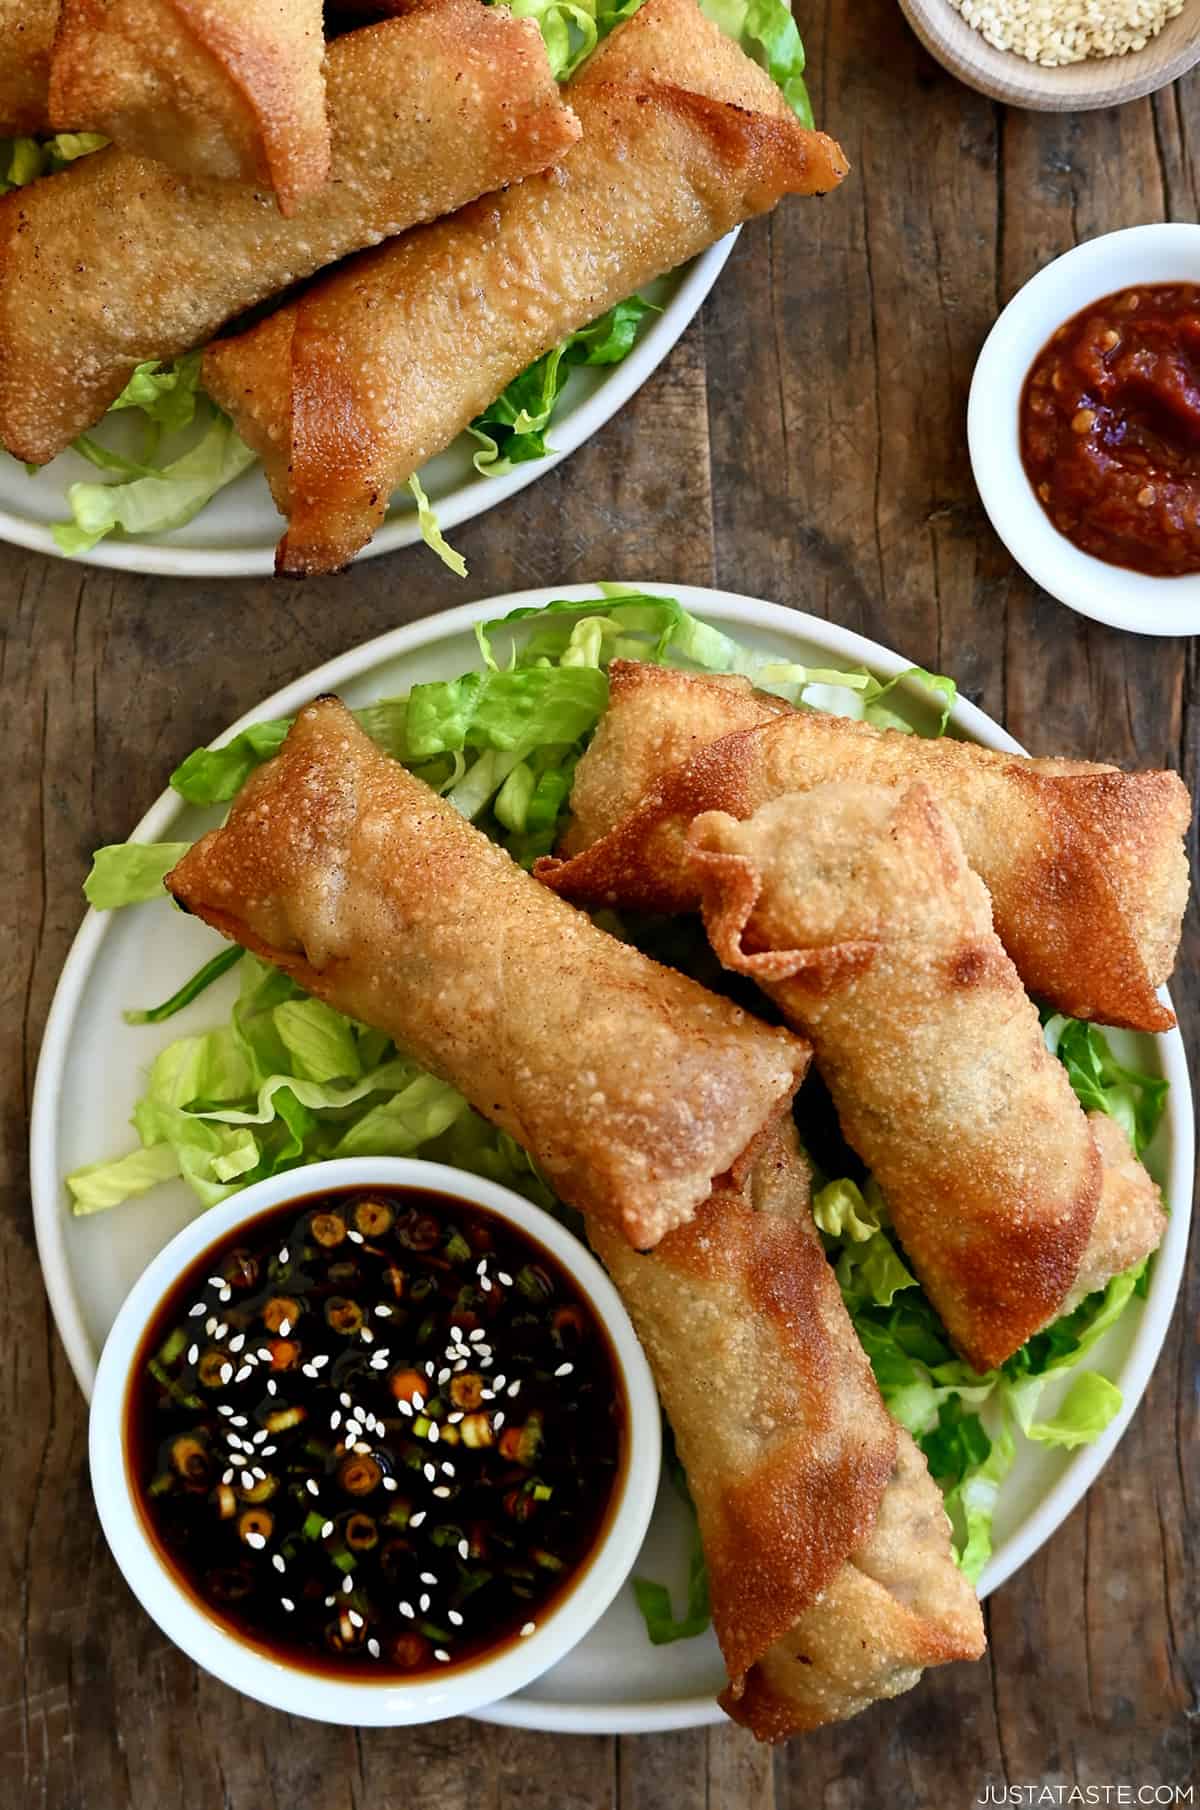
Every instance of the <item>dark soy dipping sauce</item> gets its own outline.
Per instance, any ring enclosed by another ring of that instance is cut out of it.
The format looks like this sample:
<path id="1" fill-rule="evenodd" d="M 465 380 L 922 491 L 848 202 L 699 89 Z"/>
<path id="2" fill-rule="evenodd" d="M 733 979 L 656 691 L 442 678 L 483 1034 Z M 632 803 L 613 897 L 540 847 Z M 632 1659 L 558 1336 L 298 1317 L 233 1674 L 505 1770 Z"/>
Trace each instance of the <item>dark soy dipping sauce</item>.
<path id="1" fill-rule="evenodd" d="M 364 1682 L 446 1671 L 492 1654 L 532 1630 L 584 1569 L 605 1528 L 626 1457 L 628 1404 L 607 1333 L 566 1272 L 540 1244 L 501 1218 L 455 1198 L 406 1189 L 372 1187 L 313 1196 L 266 1212 L 202 1254 L 163 1301 L 142 1340 L 126 1397 L 126 1456 L 142 1518 L 163 1558 L 209 1613 L 242 1639 L 294 1665 Z"/>

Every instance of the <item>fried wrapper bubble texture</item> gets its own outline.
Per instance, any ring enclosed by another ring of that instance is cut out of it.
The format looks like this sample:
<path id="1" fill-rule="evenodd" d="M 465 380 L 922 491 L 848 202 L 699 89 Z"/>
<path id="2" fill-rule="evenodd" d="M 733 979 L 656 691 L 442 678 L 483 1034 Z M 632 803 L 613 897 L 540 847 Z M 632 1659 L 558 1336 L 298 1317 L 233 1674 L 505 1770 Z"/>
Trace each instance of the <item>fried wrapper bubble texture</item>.
<path id="1" fill-rule="evenodd" d="M 941 1496 L 912 1440 L 889 1418 L 812 1218 L 808 1169 L 789 1114 L 764 1131 L 742 1184 L 717 1187 L 689 1224 L 668 1234 L 651 1254 L 640 1255 L 604 1226 L 588 1232 L 617 1285 L 650 1360 L 697 1512 L 709 1577 L 714 1624 L 730 1676 L 723 1707 L 763 1739 L 776 1740 L 852 1715 L 873 1701 L 912 1687 L 925 1665 L 980 1655 L 984 1644 L 979 1604 L 954 1561 Z"/>
<path id="2" fill-rule="evenodd" d="M 674 768 L 666 749 L 658 778 L 645 790 L 649 755 L 638 757 L 636 780 L 644 793 L 625 797 L 625 813 L 612 828 L 577 820 L 568 834 L 568 861 L 545 859 L 535 870 L 544 883 L 575 902 L 669 912 L 694 909 L 698 898 L 685 833 L 695 817 L 709 809 L 744 818 L 778 795 L 845 779 L 902 789 L 919 780 L 927 784 L 959 833 L 969 863 L 991 893 L 996 930 L 1030 993 L 1068 1015 L 1149 1031 L 1169 1029 L 1175 1019 L 1155 993 L 1173 967 L 1189 886 L 1183 838 L 1191 818 L 1188 792 L 1177 774 L 1168 771 L 1128 773 L 1104 765 L 1002 754 L 946 736 L 932 740 L 813 710 L 778 711 L 778 701 L 751 692 L 739 698 L 727 732 Z M 636 663 L 613 663 L 608 716 L 575 777 L 581 800 L 602 795 L 609 823 L 620 802 L 616 795 L 625 737 L 642 740 L 637 720 L 647 696 L 664 719 L 675 709 L 677 744 L 686 741 L 690 722 L 704 735 L 715 727 L 725 704 L 707 676 L 671 673 L 672 707 L 660 673 Z M 741 727 L 756 698 L 762 715 L 756 727 Z M 594 827 L 600 837 L 583 846 Z"/>
<path id="3" fill-rule="evenodd" d="M 300 712 L 279 755 L 249 778 L 224 826 L 198 842 L 168 878 L 168 888 L 183 906 L 294 977 L 301 986 L 347 1015 L 387 1033 L 418 1062 L 459 1089 L 479 1111 L 519 1141 L 564 1200 L 645 1248 L 689 1217 L 796 1087 L 810 1059 L 806 1042 L 764 1023 L 609 935 L 545 890 L 435 792 L 374 746 L 337 699 L 323 699 Z"/>
<path id="4" fill-rule="evenodd" d="M 59 0 L 0 0 L 0 137 L 42 133 L 48 128 L 48 87 L 51 55 L 59 11 Z"/>
<path id="5" fill-rule="evenodd" d="M 810 1037 L 845 1136 L 879 1182 L 900 1242 L 958 1350 L 981 1373 L 999 1365 L 1076 1299 L 1081 1276 L 1089 1288 L 1103 1286 L 1117 1270 L 1100 1273 L 1101 1257 L 1124 1270 L 1158 1245 L 1165 1221 L 1156 1201 L 1141 1243 L 1114 1256 L 1113 1227 L 1102 1222 L 1097 1247 L 1091 1248 L 1102 1199 L 1103 1164 L 1100 1144 L 1060 1062 L 1047 1050 L 1038 1014 L 993 928 L 987 890 L 968 866 L 955 827 L 924 783 L 903 791 L 837 781 L 806 793 L 782 795 L 742 821 L 718 812 L 700 816 L 689 831 L 707 933 L 724 966 L 755 977 L 793 1025 Z"/>
<path id="6" fill-rule="evenodd" d="M 42 464 L 60 452 L 113 403 L 140 361 L 169 358 L 202 344 L 226 321 L 335 260 L 555 162 L 579 136 L 578 121 L 562 101 L 536 24 L 474 0 L 435 0 L 407 15 L 348 34 L 331 45 L 325 69 L 334 146 L 332 180 L 285 220 L 271 195 L 246 185 L 184 175 L 112 146 L 78 161 L 61 174 L 0 198 L 0 442 L 21 459 Z"/>
<path id="7" fill-rule="evenodd" d="M 823 193 L 840 182 L 847 165 L 834 141 L 802 128 L 767 75 L 700 13 L 693 0 L 651 0 L 612 33 L 566 90 L 583 128 L 581 140 L 557 167 L 355 260 L 258 326 L 207 350 L 204 384 L 261 458 L 287 528 L 277 554 L 277 570 L 292 575 L 320 574 L 346 565 L 382 524 L 392 492 L 458 435 L 533 362 L 659 275 L 672 270 L 789 193 Z"/>
<path id="8" fill-rule="evenodd" d="M 322 67 L 325 51 L 322 0 L 137 0 L 63 0 L 50 73 L 49 112 L 55 127 L 101 132 L 125 149 L 165 162 L 186 174 L 252 183 L 271 189 L 285 215 L 322 187 L 329 175 L 331 144 Z"/>

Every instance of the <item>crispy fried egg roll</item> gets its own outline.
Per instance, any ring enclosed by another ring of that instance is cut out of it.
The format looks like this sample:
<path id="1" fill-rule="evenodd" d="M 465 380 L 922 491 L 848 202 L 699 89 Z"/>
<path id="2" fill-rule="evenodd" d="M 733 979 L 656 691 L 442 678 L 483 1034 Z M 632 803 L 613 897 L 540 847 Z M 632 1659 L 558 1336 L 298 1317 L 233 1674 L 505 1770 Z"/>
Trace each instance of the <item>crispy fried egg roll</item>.
<path id="1" fill-rule="evenodd" d="M 914 1685 L 924 1664 L 977 1656 L 984 1649 L 981 1619 L 974 1593 L 954 1563 L 942 1499 L 913 1443 L 889 1418 L 811 1216 L 808 1170 L 789 1114 L 763 1133 L 744 1183 L 717 1187 L 690 1223 L 668 1234 L 651 1254 L 640 1255 L 604 1225 L 588 1231 L 623 1297 L 651 1363 L 695 1502 L 709 1575 L 714 1624 L 730 1677 L 724 1708 L 763 1739 L 776 1740 L 845 1716 Z M 898 1589 L 862 1570 L 870 1554 L 894 1547 L 894 1524 L 910 1543 Z"/>
<path id="2" fill-rule="evenodd" d="M 883 1189 L 898 1237 L 958 1350 L 980 1372 L 1000 1364 L 1075 1299 L 1078 1285 L 1103 1286 L 1100 1258 L 1112 1258 L 1112 1229 L 1103 1223 L 1094 1246 L 1103 1175 L 1101 1147 L 1063 1068 L 1046 1048 L 1039 1017 L 993 927 L 987 889 L 969 867 L 953 824 L 924 783 L 902 791 L 836 781 L 804 794 L 784 794 L 742 822 L 720 812 L 699 816 L 689 834 L 709 940 L 724 966 L 756 977 L 792 1024 L 809 1036 L 847 1139 Z M 1159 1210 L 1146 1240 L 1119 1264 L 1144 1257 L 1160 1240 L 1163 1221 Z"/>
<path id="3" fill-rule="evenodd" d="M 696 892 L 685 832 L 696 815 L 713 808 L 743 819 L 774 797 L 844 779 L 901 789 L 920 779 L 928 785 L 958 831 L 969 863 L 990 890 L 997 932 L 1030 992 L 1069 1015 L 1144 1030 L 1169 1029 L 1175 1019 L 1155 994 L 1174 963 L 1189 883 L 1183 839 L 1191 815 L 1187 790 L 1172 771 L 1125 773 L 1113 767 L 1002 754 L 948 737 L 930 740 L 815 711 L 778 712 L 776 702 L 745 691 L 737 709 L 760 708 L 759 725 L 727 734 L 672 770 L 666 745 L 659 777 L 640 799 L 633 792 L 652 762 L 637 721 L 649 698 L 657 715 L 676 713 L 675 746 L 706 733 L 731 706 L 704 676 L 657 673 L 636 663 L 613 663 L 607 727 L 580 763 L 574 784 L 583 808 L 568 837 L 569 862 L 546 859 L 535 870 L 544 883 L 577 902 L 669 912 L 695 908 Z M 645 750 L 627 763 L 620 751 L 626 739 Z M 626 763 L 632 775 L 630 790 L 618 798 Z M 622 801 L 627 814 L 607 828 Z M 590 801 L 603 798 L 602 817 Z"/>
<path id="4" fill-rule="evenodd" d="M 480 1112 L 521 1142 L 564 1200 L 645 1248 L 688 1218 L 796 1086 L 808 1065 L 809 1048 L 605 933 L 543 888 L 419 779 L 379 751 L 337 699 L 322 699 L 301 711 L 279 755 L 251 777 L 235 802 L 226 826 L 200 840 L 168 878 L 168 887 L 183 906 L 293 976 L 307 990 L 349 1016 L 385 1031 L 420 1063 L 458 1088 Z"/>
<path id="5" fill-rule="evenodd" d="M 284 214 L 321 188 L 329 176 L 331 147 L 322 66 L 325 51 L 322 0 L 63 0 L 50 74 L 49 109 L 54 126 L 102 132 L 125 150 L 161 160 L 186 174 L 257 184 L 273 191 Z"/>
<path id="6" fill-rule="evenodd" d="M 204 384 L 261 458 L 288 530 L 278 549 L 277 570 L 297 576 L 343 567 L 373 536 L 398 485 L 444 447 L 536 359 L 658 275 L 675 268 L 787 193 L 821 193 L 837 185 L 847 168 L 837 145 L 786 116 L 771 80 L 703 18 L 691 0 L 648 0 L 642 11 L 612 34 L 568 90 L 584 136 L 558 167 L 348 264 L 261 325 L 206 350 Z M 626 33 L 647 40 L 655 74 L 629 71 Z"/>
<path id="7" fill-rule="evenodd" d="M 349 34 L 330 46 L 326 70 L 334 143 L 332 180 L 285 221 L 271 196 L 249 186 L 178 175 L 160 164 L 111 147 L 77 162 L 69 170 L 0 199 L 0 440 L 14 455 L 38 464 L 52 458 L 105 412 L 140 361 L 173 356 L 204 342 L 226 320 L 335 259 L 554 162 L 578 136 L 579 124 L 559 96 L 537 26 L 477 0 L 437 0 L 407 16 Z"/>
<path id="8" fill-rule="evenodd" d="M 48 124 L 47 96 L 51 55 L 59 10 L 59 0 L 0 0 L 0 137 L 44 132 Z"/>

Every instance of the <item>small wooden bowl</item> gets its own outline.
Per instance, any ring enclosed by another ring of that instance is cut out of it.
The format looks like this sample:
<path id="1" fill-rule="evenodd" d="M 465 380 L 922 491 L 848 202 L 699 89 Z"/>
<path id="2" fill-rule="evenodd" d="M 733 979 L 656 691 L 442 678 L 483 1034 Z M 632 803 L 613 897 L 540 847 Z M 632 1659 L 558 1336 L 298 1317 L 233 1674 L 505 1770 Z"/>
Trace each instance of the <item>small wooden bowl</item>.
<path id="1" fill-rule="evenodd" d="M 1026 109 L 1071 112 L 1110 107 L 1151 94 L 1177 79 L 1200 61 L 1200 0 L 1186 0 L 1184 7 L 1140 52 L 1048 68 L 992 46 L 947 0 L 900 0 L 901 8 L 919 41 L 944 67 L 964 83 L 998 101 Z"/>

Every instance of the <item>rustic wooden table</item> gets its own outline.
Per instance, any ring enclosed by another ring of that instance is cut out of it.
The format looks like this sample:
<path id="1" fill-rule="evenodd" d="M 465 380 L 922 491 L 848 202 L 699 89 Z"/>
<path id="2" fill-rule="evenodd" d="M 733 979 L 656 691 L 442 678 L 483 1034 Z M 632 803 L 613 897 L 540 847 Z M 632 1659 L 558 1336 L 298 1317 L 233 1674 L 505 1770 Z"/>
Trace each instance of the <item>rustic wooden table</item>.
<path id="1" fill-rule="evenodd" d="M 841 193 L 824 203 L 797 203 L 745 232 L 716 293 L 670 360 L 617 421 L 545 480 L 456 536 L 472 566 L 465 586 L 416 549 L 323 583 L 183 583 L 114 575 L 0 548 L 3 698 L 0 753 L 9 880 L 3 889 L 3 1217 L 0 1229 L 0 1802 L 60 1810 L 502 1810 L 702 1810 L 961 1810 L 1007 1784 L 1190 1784 L 1200 1635 L 1193 1564 L 1200 1503 L 1194 1339 L 1200 1284 L 1195 1272 L 1145 1403 L 1105 1474 L 1054 1540 L 988 1605 L 990 1654 L 979 1666 L 951 1668 L 894 1705 L 772 1755 L 732 1728 L 616 1740 L 513 1733 L 459 1721 L 416 1732 L 347 1732 L 262 1711 L 196 1671 L 138 1610 L 107 1556 L 93 1512 L 85 1470 L 85 1409 L 51 1324 L 37 1267 L 26 1182 L 26 1112 L 42 1023 L 82 906 L 79 887 L 92 845 L 122 838 L 180 756 L 279 685 L 368 636 L 464 599 L 536 584 L 618 577 L 716 584 L 837 619 L 944 671 L 1032 748 L 1180 768 L 1194 788 L 1200 725 L 1195 644 L 1107 633 L 1034 592 L 986 527 L 968 472 L 963 419 L 972 361 L 997 310 L 1028 275 L 1080 238 L 1142 221 L 1196 218 L 1200 191 L 1200 77 L 1116 113 L 1066 117 L 1006 113 L 944 77 L 918 48 L 890 0 L 808 13 L 814 100 L 855 166 Z M 1199 936 L 1194 914 L 1175 993 L 1188 1034 L 1200 1027 Z"/>

